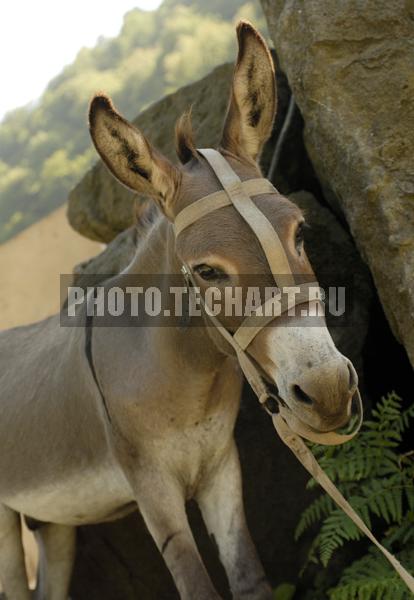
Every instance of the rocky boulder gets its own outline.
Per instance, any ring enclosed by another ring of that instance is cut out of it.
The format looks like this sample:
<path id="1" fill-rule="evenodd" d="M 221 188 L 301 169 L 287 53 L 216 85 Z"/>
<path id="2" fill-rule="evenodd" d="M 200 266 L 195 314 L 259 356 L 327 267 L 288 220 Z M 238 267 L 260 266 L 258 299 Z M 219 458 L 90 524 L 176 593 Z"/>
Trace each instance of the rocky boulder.
<path id="1" fill-rule="evenodd" d="M 371 0 L 358 4 L 336 0 L 315 0 L 311 2 L 275 0 L 261 0 L 276 49 L 305 122 L 305 140 L 307 149 L 328 200 L 334 209 L 344 215 L 359 249 L 370 268 L 385 312 L 395 335 L 404 345 L 414 366 L 414 80 L 414 12 L 411 4 L 400 0 L 393 2 L 379 2 Z"/>

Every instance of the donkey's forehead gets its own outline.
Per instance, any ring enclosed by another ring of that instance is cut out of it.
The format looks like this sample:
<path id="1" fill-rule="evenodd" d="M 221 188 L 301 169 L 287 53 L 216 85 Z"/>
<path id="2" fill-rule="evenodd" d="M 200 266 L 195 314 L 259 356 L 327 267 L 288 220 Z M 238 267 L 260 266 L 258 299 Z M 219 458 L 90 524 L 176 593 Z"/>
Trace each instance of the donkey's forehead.
<path id="1" fill-rule="evenodd" d="M 250 270 L 244 272 L 254 272 L 266 266 L 267 262 L 258 239 L 250 227 L 233 207 L 229 205 L 212 212 L 199 219 L 181 232 L 177 241 L 177 249 L 183 258 L 187 259 L 211 256 L 222 256 L 233 257 L 239 267 Z M 292 245 L 297 224 L 303 220 L 303 216 L 299 208 L 286 198 L 281 195 L 271 194 L 263 194 L 253 198 L 253 202 L 258 206 L 272 224 L 288 251 Z M 176 214 L 186 206 L 197 200 L 222 188 L 215 175 L 209 167 L 204 165 L 195 165 L 184 171 L 180 196 L 178 200 L 179 207 Z M 234 160 L 230 163 L 242 181 L 249 179 L 260 177 L 258 169 L 250 165 L 246 166 Z"/>
<path id="2" fill-rule="evenodd" d="M 193 159 L 181 168 L 182 174 L 179 196 L 176 200 L 174 213 L 177 214 L 185 207 L 197 200 L 205 196 L 223 189 L 215 174 L 212 169 L 204 159 L 200 155 L 200 160 Z M 243 181 L 254 178 L 263 177 L 255 164 L 246 162 L 224 151 L 223 155 L 229 163 L 231 167 L 239 177 Z"/>
<path id="3" fill-rule="evenodd" d="M 205 160 L 198 161 L 193 159 L 186 165 L 182 167 L 181 182 L 178 196 L 175 201 L 174 214 L 176 215 L 187 206 L 200 199 L 208 195 L 223 189 L 223 188 L 217 177 L 211 168 Z M 261 196 L 265 214 L 272 222 L 275 217 L 282 221 L 302 219 L 303 217 L 299 208 L 285 197 L 279 194 L 277 195 L 268 195 L 271 200 L 271 202 L 263 201 L 263 195 Z M 243 182 L 250 179 L 262 178 L 263 176 L 258 167 L 255 163 L 242 160 L 227 152 L 222 152 L 233 170 Z"/>
<path id="4" fill-rule="evenodd" d="M 193 160 L 182 168 L 181 183 L 178 196 L 175 202 L 174 210 L 175 216 L 187 206 L 208 195 L 224 189 L 215 173 L 205 160 Z M 303 220 L 302 212 L 295 204 L 280 194 L 264 194 L 256 197 L 258 206 L 265 214 L 272 224 L 282 228 L 293 221 Z M 233 170 L 243 182 L 252 179 L 262 178 L 263 176 L 256 164 L 246 162 L 224 151 L 223 154 Z M 222 211 L 212 214 L 216 219 L 226 213 Z M 234 214 L 234 210 L 228 214 Z"/>
<path id="5" fill-rule="evenodd" d="M 241 255 L 246 256 L 250 255 L 256 258 L 261 252 L 261 247 L 259 241 L 251 228 L 233 207 L 229 205 L 207 214 L 181 232 L 177 241 L 177 248 L 187 255 L 202 255 L 206 253 L 227 255 L 230 249 L 237 249 Z M 294 232 L 299 222 L 303 221 L 302 212 L 291 202 L 282 196 L 268 195 L 256 196 L 253 201 L 264 214 L 272 224 L 275 230 L 286 246 L 294 236 Z M 263 254 L 264 264 L 266 260 Z"/>

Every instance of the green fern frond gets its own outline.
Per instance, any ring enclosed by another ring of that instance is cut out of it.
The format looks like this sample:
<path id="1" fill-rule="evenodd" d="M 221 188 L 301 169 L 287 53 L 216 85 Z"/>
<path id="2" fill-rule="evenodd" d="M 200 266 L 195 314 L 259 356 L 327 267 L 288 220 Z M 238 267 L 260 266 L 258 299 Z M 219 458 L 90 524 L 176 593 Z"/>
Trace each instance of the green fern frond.
<path id="1" fill-rule="evenodd" d="M 330 600 L 409 600 L 412 596 L 404 583 L 383 556 L 375 549 L 371 549 L 365 556 L 351 564 L 344 572 L 338 585 L 334 588 L 328 591 Z M 414 546 L 411 546 L 397 557 L 409 568 L 413 569 L 414 565 Z"/>
<path id="2" fill-rule="evenodd" d="M 387 536 L 383 543 L 397 555 L 406 567 L 414 572 L 414 451 L 399 455 L 398 449 L 403 435 L 414 416 L 414 404 L 402 411 L 402 400 L 393 392 L 380 401 L 373 412 L 373 418 L 365 423 L 359 435 L 349 443 L 340 447 L 313 446 L 313 450 L 321 466 L 342 492 L 370 529 L 372 518 L 382 523 L 383 529 L 387 529 Z M 351 564 L 344 572 L 338 585 L 329 591 L 329 600 L 407 600 L 410 596 L 405 585 L 382 555 L 375 549 L 371 549 L 363 558 Z M 325 494 L 311 503 L 302 515 L 295 532 L 296 539 L 317 522 L 321 522 L 320 528 L 312 543 L 308 556 L 307 563 L 320 561 L 325 567 L 336 550 L 351 541 L 359 540 L 363 535 L 356 526 Z M 311 479 L 307 486 L 312 489 L 317 484 Z"/>
<path id="3" fill-rule="evenodd" d="M 392 546 L 398 544 L 404 546 L 409 543 L 414 543 L 414 513 L 410 511 L 404 515 L 404 519 L 402 523 L 394 526 L 389 529 L 387 535 L 387 546 L 391 547 Z"/>
<path id="4" fill-rule="evenodd" d="M 340 508 L 335 508 L 324 520 L 318 536 L 318 549 L 320 558 L 323 565 L 327 565 L 334 552 L 348 541 L 355 541 L 361 539 L 363 535 L 359 528 L 355 524 Z M 354 506 L 368 526 L 371 527 L 369 512 L 366 507 L 359 499 L 353 499 Z"/>
<path id="5" fill-rule="evenodd" d="M 387 479 L 372 479 L 365 485 L 361 486 L 362 498 L 362 502 L 366 505 L 370 512 L 383 519 L 388 524 L 401 522 L 403 514 L 403 500 L 404 484 L 400 473 L 398 473 Z"/>
<path id="6" fill-rule="evenodd" d="M 335 505 L 334 501 L 327 494 L 323 494 L 315 499 L 305 510 L 302 514 L 295 530 L 294 536 L 296 540 L 308 529 L 313 525 L 333 511 Z"/>

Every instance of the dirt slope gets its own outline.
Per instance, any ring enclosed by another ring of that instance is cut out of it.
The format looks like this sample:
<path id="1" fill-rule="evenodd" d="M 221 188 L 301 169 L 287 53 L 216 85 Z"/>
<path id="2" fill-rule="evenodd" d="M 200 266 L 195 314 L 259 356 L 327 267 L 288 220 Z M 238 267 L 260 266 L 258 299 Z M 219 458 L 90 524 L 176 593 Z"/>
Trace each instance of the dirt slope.
<path id="1" fill-rule="evenodd" d="M 0 246 L 0 270 L 2 283 L 0 289 L 0 328 L 7 328 L 39 320 L 59 310 L 59 274 L 64 273 L 71 273 L 74 265 L 96 254 L 102 249 L 102 245 L 82 237 L 69 226 L 66 217 L 66 205 L 58 209 L 25 230 L 9 241 Z"/>

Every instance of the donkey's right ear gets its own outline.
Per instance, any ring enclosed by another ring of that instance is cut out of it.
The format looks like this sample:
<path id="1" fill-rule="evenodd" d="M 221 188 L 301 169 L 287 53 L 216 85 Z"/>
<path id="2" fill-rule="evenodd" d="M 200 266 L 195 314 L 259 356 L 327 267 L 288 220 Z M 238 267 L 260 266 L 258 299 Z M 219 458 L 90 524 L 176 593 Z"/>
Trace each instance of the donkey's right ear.
<path id="1" fill-rule="evenodd" d="M 237 27 L 239 50 L 233 78 L 230 101 L 224 127 L 221 145 L 223 149 L 228 150 L 237 155 L 244 155 L 257 162 L 264 144 L 271 134 L 276 107 L 276 91 L 274 67 L 272 57 L 265 41 L 257 30 L 248 21 L 241 21 Z"/>
<path id="2" fill-rule="evenodd" d="M 152 147 L 143 134 L 120 115 L 115 109 L 111 101 L 107 96 L 99 94 L 92 99 L 89 112 L 89 123 L 90 133 L 94 144 L 100 156 L 113 175 L 123 184 L 130 189 L 153 197 L 167 215 L 172 215 L 171 204 L 179 184 L 180 172 L 175 166 Z"/>

